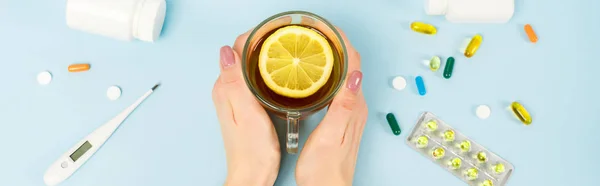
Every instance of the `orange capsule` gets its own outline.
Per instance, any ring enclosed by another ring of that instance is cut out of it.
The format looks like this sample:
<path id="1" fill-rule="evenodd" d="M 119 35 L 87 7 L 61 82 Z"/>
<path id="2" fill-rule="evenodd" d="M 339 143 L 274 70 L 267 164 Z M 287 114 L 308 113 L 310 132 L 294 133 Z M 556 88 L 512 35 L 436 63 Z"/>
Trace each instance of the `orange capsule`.
<path id="1" fill-rule="evenodd" d="M 73 64 L 68 66 L 68 71 L 71 72 L 81 72 L 86 71 L 90 69 L 90 65 L 88 64 Z"/>
<path id="2" fill-rule="evenodd" d="M 537 36 L 534 31 L 532 27 L 530 26 L 532 25 L 526 24 L 524 27 L 525 31 L 529 38 L 529 39 L 532 43 L 536 43 L 538 39 Z"/>

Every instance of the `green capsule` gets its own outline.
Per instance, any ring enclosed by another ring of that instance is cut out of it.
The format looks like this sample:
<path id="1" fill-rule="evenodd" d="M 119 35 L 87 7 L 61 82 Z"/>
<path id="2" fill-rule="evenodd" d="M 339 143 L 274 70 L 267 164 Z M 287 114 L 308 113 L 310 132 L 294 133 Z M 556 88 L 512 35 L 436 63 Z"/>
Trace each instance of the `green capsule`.
<path id="1" fill-rule="evenodd" d="M 395 117 L 393 114 L 394 113 L 388 113 L 386 116 L 386 118 L 390 127 L 391 127 L 392 132 L 397 136 L 400 135 L 401 131 L 401 130 Z"/>
<path id="2" fill-rule="evenodd" d="M 437 56 L 435 56 L 430 60 L 429 65 L 431 71 L 435 72 L 440 68 L 441 64 L 441 59 Z"/>
<path id="3" fill-rule="evenodd" d="M 454 66 L 455 60 L 453 57 L 449 57 L 447 60 L 443 74 L 444 78 L 449 79 L 452 75 L 453 70 Z"/>

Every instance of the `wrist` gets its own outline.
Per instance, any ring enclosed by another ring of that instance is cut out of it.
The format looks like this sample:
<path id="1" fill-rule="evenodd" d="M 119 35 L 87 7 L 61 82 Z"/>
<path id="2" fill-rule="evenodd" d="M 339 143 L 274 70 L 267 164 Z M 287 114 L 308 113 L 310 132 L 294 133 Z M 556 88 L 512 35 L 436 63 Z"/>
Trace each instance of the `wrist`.
<path id="1" fill-rule="evenodd" d="M 224 186 L 273 186 L 277 176 L 277 172 L 273 173 L 269 172 L 257 171 L 236 171 L 238 172 L 228 174 L 225 182 Z"/>

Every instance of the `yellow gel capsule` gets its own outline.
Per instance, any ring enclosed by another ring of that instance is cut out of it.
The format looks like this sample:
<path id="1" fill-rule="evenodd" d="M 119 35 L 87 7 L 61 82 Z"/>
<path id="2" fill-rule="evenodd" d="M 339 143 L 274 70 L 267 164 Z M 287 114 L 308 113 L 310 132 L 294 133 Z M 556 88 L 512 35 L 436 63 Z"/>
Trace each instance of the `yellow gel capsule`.
<path id="1" fill-rule="evenodd" d="M 447 130 L 443 133 L 443 137 L 444 141 L 448 141 L 449 142 L 454 141 L 455 137 L 455 132 L 452 130 Z"/>
<path id="2" fill-rule="evenodd" d="M 437 33 L 437 30 L 433 25 L 421 22 L 413 22 L 410 27 L 413 31 L 424 34 L 433 35 Z"/>
<path id="3" fill-rule="evenodd" d="M 433 131 L 437 130 L 438 126 L 436 121 L 435 120 L 431 120 L 427 122 L 426 125 L 426 126 L 429 131 Z"/>
<path id="4" fill-rule="evenodd" d="M 492 169 L 496 174 L 500 174 L 504 172 L 505 172 L 505 166 L 501 163 L 499 163 L 497 164 L 493 166 L 492 165 Z"/>
<path id="5" fill-rule="evenodd" d="M 484 181 L 481 183 L 481 186 L 493 186 L 494 185 L 492 181 L 488 179 Z"/>
<path id="6" fill-rule="evenodd" d="M 464 54 L 467 58 L 470 58 L 475 55 L 475 54 L 479 48 L 482 42 L 482 36 L 478 34 L 479 35 L 476 35 L 472 38 L 465 51 Z"/>
<path id="7" fill-rule="evenodd" d="M 416 143 L 416 147 L 418 148 L 422 148 L 427 147 L 428 143 L 428 138 L 425 136 L 421 136 L 417 138 Z"/>
<path id="8" fill-rule="evenodd" d="M 478 152 L 476 156 L 476 159 L 481 163 L 483 163 L 487 161 L 487 154 L 484 152 Z"/>
<path id="9" fill-rule="evenodd" d="M 465 140 L 466 141 L 462 141 L 459 145 L 459 149 L 460 148 L 462 152 L 466 152 L 470 151 L 471 143 L 469 141 Z"/>
<path id="10" fill-rule="evenodd" d="M 432 152 L 432 157 L 435 159 L 439 159 L 443 157 L 444 157 L 445 153 L 445 150 L 443 148 L 439 147 L 437 148 L 435 148 Z"/>
<path id="11" fill-rule="evenodd" d="M 526 125 L 530 125 L 532 123 L 532 119 L 529 113 L 525 108 L 525 107 L 518 102 L 513 102 L 511 105 L 511 109 L 512 111 L 519 120 Z"/>
<path id="12" fill-rule="evenodd" d="M 468 180 L 474 180 L 478 178 L 478 170 L 474 168 L 471 168 L 465 171 L 465 175 Z"/>
<path id="13" fill-rule="evenodd" d="M 460 158 L 455 158 L 451 159 L 448 163 L 448 164 L 450 168 L 456 170 L 454 169 L 459 169 L 461 167 L 462 161 Z"/>

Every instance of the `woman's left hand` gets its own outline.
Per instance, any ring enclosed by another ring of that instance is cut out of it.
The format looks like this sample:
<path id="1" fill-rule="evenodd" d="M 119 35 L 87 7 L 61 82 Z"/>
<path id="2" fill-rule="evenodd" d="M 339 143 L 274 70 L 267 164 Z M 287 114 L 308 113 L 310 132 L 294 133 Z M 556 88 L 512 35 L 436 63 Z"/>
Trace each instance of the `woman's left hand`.
<path id="1" fill-rule="evenodd" d="M 221 73 L 214 86 L 212 95 L 221 127 L 222 135 L 226 151 L 228 172 L 225 185 L 263 186 L 268 185 L 273 185 L 278 175 L 281 154 L 278 139 L 273 125 L 267 113 L 250 91 L 245 82 L 243 77 L 240 56 L 244 43 L 248 37 L 249 33 L 245 33 L 237 38 L 233 48 L 226 46 L 222 47 L 220 51 L 220 65 Z"/>

